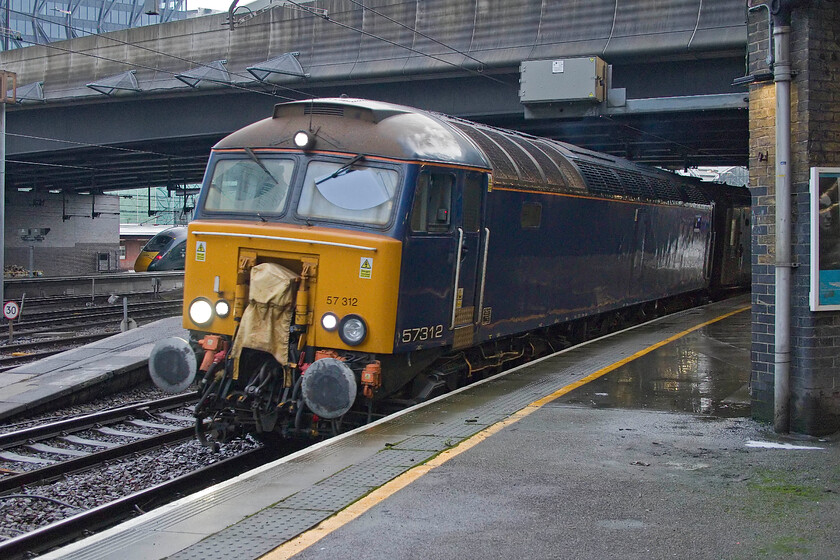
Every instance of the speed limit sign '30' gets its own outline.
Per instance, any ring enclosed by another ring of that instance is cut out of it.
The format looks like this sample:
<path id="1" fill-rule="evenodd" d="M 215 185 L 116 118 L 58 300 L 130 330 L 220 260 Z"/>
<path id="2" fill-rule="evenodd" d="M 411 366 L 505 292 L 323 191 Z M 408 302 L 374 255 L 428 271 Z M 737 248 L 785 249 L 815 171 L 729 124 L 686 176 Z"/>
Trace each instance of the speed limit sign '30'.
<path id="1" fill-rule="evenodd" d="M 3 311 L 5 318 L 9 320 L 13 320 L 17 318 L 19 314 L 20 309 L 17 303 L 13 301 L 6 301 L 3 307 Z"/>

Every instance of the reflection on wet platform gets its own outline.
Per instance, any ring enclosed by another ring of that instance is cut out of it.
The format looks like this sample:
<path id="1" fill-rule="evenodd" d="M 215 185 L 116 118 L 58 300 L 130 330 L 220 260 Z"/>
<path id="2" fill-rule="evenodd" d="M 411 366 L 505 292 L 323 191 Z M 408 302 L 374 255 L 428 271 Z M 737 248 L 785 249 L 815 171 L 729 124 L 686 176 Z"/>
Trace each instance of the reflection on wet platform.
<path id="1" fill-rule="evenodd" d="M 628 408 L 698 413 L 722 417 L 744 417 L 750 414 L 749 378 L 750 374 L 750 313 L 746 310 L 723 320 L 705 326 L 630 362 L 609 373 L 567 394 L 556 403 L 577 404 L 599 408 Z"/>

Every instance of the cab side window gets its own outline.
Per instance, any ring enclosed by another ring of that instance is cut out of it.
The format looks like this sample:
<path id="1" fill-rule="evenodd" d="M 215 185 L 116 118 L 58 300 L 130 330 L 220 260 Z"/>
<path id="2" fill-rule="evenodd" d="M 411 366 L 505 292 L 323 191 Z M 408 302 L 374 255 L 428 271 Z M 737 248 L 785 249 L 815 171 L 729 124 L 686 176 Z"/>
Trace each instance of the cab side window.
<path id="1" fill-rule="evenodd" d="M 454 176 L 450 174 L 422 172 L 418 178 L 410 219 L 412 232 L 440 233 L 449 231 L 451 220 L 452 201 L 454 188 Z"/>

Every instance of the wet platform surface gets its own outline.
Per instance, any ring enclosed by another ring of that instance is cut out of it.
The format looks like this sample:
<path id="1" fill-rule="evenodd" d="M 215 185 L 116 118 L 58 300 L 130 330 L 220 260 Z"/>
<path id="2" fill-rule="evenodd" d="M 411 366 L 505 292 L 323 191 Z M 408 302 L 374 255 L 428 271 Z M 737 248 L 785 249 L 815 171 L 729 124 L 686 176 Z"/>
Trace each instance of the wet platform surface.
<path id="1" fill-rule="evenodd" d="M 188 338 L 188 333 L 181 325 L 181 316 L 160 320 L 53 356 L 0 373 L 0 420 L 24 413 L 63 399 L 72 399 L 73 395 L 111 381 L 115 378 L 146 366 L 151 349 L 158 340 L 173 336 Z"/>
<path id="2" fill-rule="evenodd" d="M 804 442 L 780 440 L 767 428 L 744 417 L 743 387 L 749 374 L 748 298 L 743 297 L 681 313 L 565 351 L 315 446 L 45 556 L 49 558 L 169 558 L 173 559 L 282 558 L 584 558 L 836 558 L 840 536 L 840 447 L 833 441 Z"/>
<path id="3" fill-rule="evenodd" d="M 742 312 L 717 322 L 707 325 L 590 382 L 558 400 L 559 403 L 578 404 L 600 408 L 620 408 L 708 414 L 721 417 L 741 417 L 750 415 L 749 379 L 750 375 L 750 313 Z"/>

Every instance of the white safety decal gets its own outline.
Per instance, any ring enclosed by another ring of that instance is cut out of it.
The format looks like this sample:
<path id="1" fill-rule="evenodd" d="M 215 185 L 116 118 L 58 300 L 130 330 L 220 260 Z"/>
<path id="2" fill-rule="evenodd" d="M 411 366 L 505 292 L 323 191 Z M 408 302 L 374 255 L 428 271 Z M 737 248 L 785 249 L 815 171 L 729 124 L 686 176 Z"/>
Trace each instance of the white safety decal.
<path id="1" fill-rule="evenodd" d="M 197 241 L 196 246 L 196 251 L 195 260 L 199 262 L 206 262 L 206 241 Z"/>
<path id="2" fill-rule="evenodd" d="M 368 257 L 362 257 L 360 263 L 359 277 L 363 279 L 372 279 L 372 258 Z"/>

